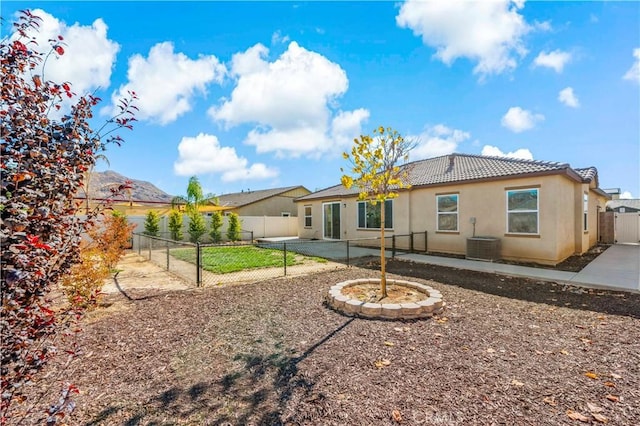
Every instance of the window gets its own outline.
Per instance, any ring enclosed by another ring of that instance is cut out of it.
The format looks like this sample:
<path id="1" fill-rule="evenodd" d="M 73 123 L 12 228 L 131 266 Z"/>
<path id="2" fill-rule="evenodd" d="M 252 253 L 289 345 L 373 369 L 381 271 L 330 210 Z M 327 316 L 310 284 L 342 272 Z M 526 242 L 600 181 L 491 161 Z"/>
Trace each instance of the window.
<path id="1" fill-rule="evenodd" d="M 358 228 L 373 229 L 380 229 L 381 221 L 381 203 L 379 202 L 374 205 L 370 202 L 366 201 L 358 202 Z M 385 229 L 389 229 L 393 228 L 393 207 L 392 200 L 387 200 L 385 203 Z"/>
<path id="2" fill-rule="evenodd" d="M 436 195 L 437 213 L 437 231 L 447 231 L 451 232 L 458 231 L 458 194 L 450 194 L 446 195 Z"/>
<path id="3" fill-rule="evenodd" d="M 538 195 L 538 189 L 507 190 L 507 232 L 519 234 L 538 234 L 539 210 Z"/>
<path id="4" fill-rule="evenodd" d="M 312 225 L 312 207 L 310 206 L 305 206 L 304 209 L 304 226 L 307 227 L 311 227 Z"/>
<path id="5" fill-rule="evenodd" d="M 584 231 L 588 231 L 588 194 L 584 192 L 583 197 L 583 229 Z"/>
<path id="6" fill-rule="evenodd" d="M 281 212 L 281 217 L 289 217 L 291 216 L 290 212 Z"/>

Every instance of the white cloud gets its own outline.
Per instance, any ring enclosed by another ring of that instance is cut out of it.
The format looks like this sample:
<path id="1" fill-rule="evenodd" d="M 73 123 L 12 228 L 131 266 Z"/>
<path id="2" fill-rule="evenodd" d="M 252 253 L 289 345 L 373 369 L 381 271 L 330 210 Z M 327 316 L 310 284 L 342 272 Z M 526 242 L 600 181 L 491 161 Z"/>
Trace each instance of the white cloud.
<path id="1" fill-rule="evenodd" d="M 222 122 L 228 127 L 249 123 L 256 125 L 249 132 L 244 143 L 255 146 L 258 153 L 275 152 L 277 156 L 289 157 L 309 156 L 315 157 L 323 153 L 334 152 L 360 134 L 360 125 L 369 117 L 369 111 L 362 109 L 351 111 L 336 111 L 337 99 L 345 93 L 348 87 L 348 79 L 343 69 L 320 54 L 302 48 L 295 42 L 291 42 L 285 52 L 273 62 L 267 62 L 268 48 L 259 44 L 233 56 L 231 70 L 237 81 L 230 98 L 222 101 L 221 105 L 209 108 L 208 114 L 214 119 Z"/>
<path id="2" fill-rule="evenodd" d="M 72 84 L 72 91 L 81 96 L 93 92 L 96 88 L 109 88 L 111 75 L 116 56 L 120 48 L 119 44 L 107 38 L 108 27 L 102 19 L 97 19 L 89 26 L 83 26 L 78 23 L 69 26 L 41 9 L 36 9 L 31 12 L 43 19 L 41 20 L 39 31 L 35 33 L 36 40 L 42 51 L 47 52 L 50 45 L 48 39 L 57 39 L 58 35 L 63 37 L 62 44 L 65 54 L 56 58 L 53 54 L 46 63 L 45 78 L 59 83 L 68 82 Z M 33 74 L 42 74 L 41 65 Z"/>
<path id="3" fill-rule="evenodd" d="M 286 43 L 290 40 L 290 38 L 287 34 L 283 36 L 280 30 L 276 30 L 272 35 L 271 42 L 271 44 Z"/>
<path id="4" fill-rule="evenodd" d="M 398 26 L 411 29 L 415 35 L 421 36 L 424 43 L 437 49 L 436 56 L 448 66 L 458 58 L 467 58 L 477 62 L 473 72 L 482 75 L 497 74 L 514 69 L 517 65 L 517 59 L 527 53 L 521 38 L 532 29 L 518 12 L 524 5 L 524 1 L 497 0 L 489 1 L 464 1 L 458 0 L 434 1 L 409 0 L 401 6 L 396 22 Z"/>
<path id="5" fill-rule="evenodd" d="M 181 115 L 191 110 L 192 99 L 197 92 L 205 93 L 207 84 L 211 82 L 221 83 L 226 72 L 225 68 L 215 56 L 200 56 L 196 59 L 191 59 L 182 53 L 174 53 L 173 42 L 163 42 L 155 45 L 151 48 L 147 57 L 137 54 L 129 58 L 128 82 L 119 88 L 112 96 L 114 106 L 119 98 L 126 97 L 128 91 L 135 91 L 139 99 L 135 102 L 139 109 L 136 118 L 145 120 L 156 121 L 163 125 L 174 121 Z"/>
<path id="6" fill-rule="evenodd" d="M 539 122 L 544 121 L 544 116 L 540 114 L 536 114 L 518 107 L 511 107 L 502 118 L 501 125 L 516 133 L 519 133 L 533 128 Z"/>
<path id="7" fill-rule="evenodd" d="M 269 167 L 262 163 L 256 163 L 249 166 L 247 158 L 238 156 L 234 147 L 225 147 L 221 146 L 216 136 L 208 134 L 201 133 L 194 137 L 183 137 L 178 146 L 179 157 L 174 164 L 174 172 L 181 176 L 189 176 L 201 174 L 221 174 L 221 179 L 226 182 L 241 180 L 256 180 L 272 178 L 278 175 L 278 170 Z"/>
<path id="8" fill-rule="evenodd" d="M 640 83 L 640 48 L 635 48 L 633 51 L 633 57 L 635 58 L 635 62 L 632 64 L 631 68 L 627 71 L 623 77 L 624 79 Z"/>
<path id="9" fill-rule="evenodd" d="M 541 67 L 546 67 L 554 69 L 557 73 L 561 73 L 564 67 L 567 63 L 571 61 L 572 57 L 570 53 L 559 50 L 555 50 L 549 53 L 542 51 L 534 60 L 534 65 Z"/>
<path id="10" fill-rule="evenodd" d="M 561 90 L 558 96 L 558 100 L 565 105 L 570 107 L 575 108 L 579 107 L 580 105 L 579 101 L 571 87 L 566 88 Z"/>
<path id="11" fill-rule="evenodd" d="M 630 191 L 623 191 L 620 195 L 619 199 L 634 199 Z"/>
<path id="12" fill-rule="evenodd" d="M 416 160 L 434 157 L 449 154 L 455 152 L 460 143 L 470 138 L 470 134 L 461 130 L 456 129 L 452 129 L 442 124 L 428 127 L 419 135 L 415 136 L 408 136 L 407 138 L 417 141 L 417 146 L 410 152 L 411 160 Z"/>
<path id="13" fill-rule="evenodd" d="M 505 153 L 503 152 L 497 147 L 489 145 L 485 145 L 481 151 L 481 155 L 485 156 L 502 157 L 514 158 L 528 160 L 533 160 L 533 156 L 530 150 L 525 148 L 517 149 L 516 151 Z"/>

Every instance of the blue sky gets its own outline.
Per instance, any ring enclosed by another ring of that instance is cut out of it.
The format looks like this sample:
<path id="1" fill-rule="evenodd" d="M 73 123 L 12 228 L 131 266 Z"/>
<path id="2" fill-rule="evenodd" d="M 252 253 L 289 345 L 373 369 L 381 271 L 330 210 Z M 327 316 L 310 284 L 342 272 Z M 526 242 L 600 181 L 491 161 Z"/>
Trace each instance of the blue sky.
<path id="1" fill-rule="evenodd" d="M 133 132 L 122 132 L 126 144 L 108 150 L 109 168 L 130 177 L 149 181 L 170 194 L 184 194 L 189 176 L 198 176 L 206 192 L 217 194 L 302 184 L 312 191 L 339 183 L 341 167 L 347 166 L 340 154 L 350 148 L 353 138 L 383 124 L 420 141 L 410 160 L 455 153 L 503 155 L 569 163 L 573 167 L 597 166 L 601 188 L 620 188 L 627 196 L 640 198 L 640 2 L 534 2 L 497 0 L 486 2 L 445 1 L 413 2 L 2 2 L 2 17 L 11 20 L 18 9 L 31 8 L 44 18 L 41 37 L 65 36 L 66 54 L 47 66 L 47 78 L 70 81 L 78 94 L 95 91 L 102 98 L 101 121 L 113 110 L 113 100 L 130 88 L 138 93 L 139 120 Z"/>

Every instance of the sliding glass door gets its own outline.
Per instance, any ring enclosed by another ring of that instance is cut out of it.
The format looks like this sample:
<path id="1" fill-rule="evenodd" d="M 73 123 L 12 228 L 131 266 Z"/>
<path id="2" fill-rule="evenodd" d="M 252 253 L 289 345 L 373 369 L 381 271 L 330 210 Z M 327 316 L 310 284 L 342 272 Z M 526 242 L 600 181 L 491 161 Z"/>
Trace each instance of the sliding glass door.
<path id="1" fill-rule="evenodd" d="M 340 205 L 339 201 L 334 203 L 327 203 L 323 204 L 323 235 L 325 239 L 341 239 L 340 230 Z"/>

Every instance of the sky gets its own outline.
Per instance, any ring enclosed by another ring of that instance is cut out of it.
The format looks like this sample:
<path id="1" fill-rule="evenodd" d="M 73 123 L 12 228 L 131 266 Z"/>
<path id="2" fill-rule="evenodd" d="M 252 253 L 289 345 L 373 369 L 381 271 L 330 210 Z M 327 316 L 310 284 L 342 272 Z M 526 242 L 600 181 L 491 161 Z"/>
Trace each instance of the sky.
<path id="1" fill-rule="evenodd" d="M 567 163 L 576 168 L 596 166 L 601 188 L 620 188 L 626 198 L 640 198 L 640 2 L 464 1 L 412 1 L 400 2 L 287 2 L 112 2 L 2 1 L 1 16 L 10 23 L 20 9 L 30 9 L 44 19 L 38 37 L 44 47 L 47 39 L 63 35 L 66 54 L 47 63 L 45 78 L 60 82 L 69 81 L 77 94 L 94 93 L 103 99 L 92 124 L 96 129 L 115 112 L 114 105 L 130 89 L 138 94 L 135 130 L 119 132 L 126 142 L 120 147 L 110 147 L 96 169 L 111 169 L 131 178 L 149 181 L 171 195 L 184 195 L 190 176 L 198 176 L 205 193 L 218 194 L 300 185 L 313 191 L 337 184 L 347 163 L 341 156 L 359 135 L 369 135 L 382 124 L 419 143 L 409 156 L 411 161 L 454 153 L 503 156 Z M 2 25 L 2 37 L 9 36 L 10 25 Z"/>

